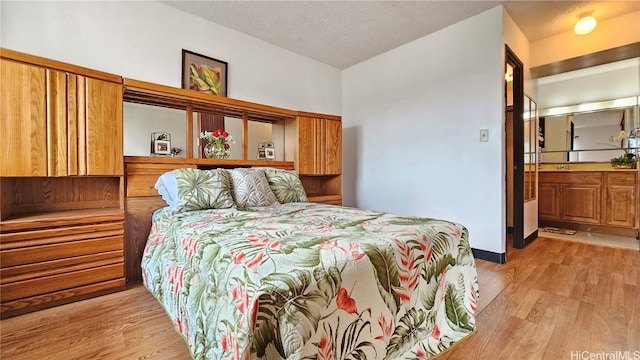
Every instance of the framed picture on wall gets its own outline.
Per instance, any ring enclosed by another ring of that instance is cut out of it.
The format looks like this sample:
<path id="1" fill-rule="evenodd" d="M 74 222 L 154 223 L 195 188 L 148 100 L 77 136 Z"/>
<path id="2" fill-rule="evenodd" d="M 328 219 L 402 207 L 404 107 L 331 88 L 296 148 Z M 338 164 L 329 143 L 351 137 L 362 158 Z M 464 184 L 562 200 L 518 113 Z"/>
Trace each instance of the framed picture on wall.
<path id="1" fill-rule="evenodd" d="M 227 62 L 182 49 L 182 86 L 183 88 L 220 96 L 227 97 L 227 70 L 228 66 Z"/>

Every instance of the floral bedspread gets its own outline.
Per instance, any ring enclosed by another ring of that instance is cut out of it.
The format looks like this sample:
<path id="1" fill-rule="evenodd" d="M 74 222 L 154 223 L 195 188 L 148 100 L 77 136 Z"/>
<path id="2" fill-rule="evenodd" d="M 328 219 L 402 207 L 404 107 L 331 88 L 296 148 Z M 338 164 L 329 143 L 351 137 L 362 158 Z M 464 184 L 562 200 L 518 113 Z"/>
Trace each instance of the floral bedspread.
<path id="1" fill-rule="evenodd" d="M 307 203 L 289 203 L 270 207 L 243 209 L 215 209 L 174 214 L 160 210 L 156 213 L 142 262 L 144 284 L 161 303 L 188 345 L 194 359 L 425 359 L 439 354 L 475 331 L 475 312 L 478 300 L 477 275 L 466 228 L 448 221 L 400 216 L 345 207 Z"/>

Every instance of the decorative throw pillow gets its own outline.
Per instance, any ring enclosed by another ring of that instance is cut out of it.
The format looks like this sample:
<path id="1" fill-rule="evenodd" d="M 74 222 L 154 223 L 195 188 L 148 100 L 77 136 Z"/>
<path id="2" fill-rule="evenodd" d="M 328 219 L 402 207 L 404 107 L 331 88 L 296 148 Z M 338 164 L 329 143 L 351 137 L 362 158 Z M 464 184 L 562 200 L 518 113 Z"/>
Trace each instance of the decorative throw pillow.
<path id="1" fill-rule="evenodd" d="M 230 171 L 232 186 L 232 194 L 237 207 L 269 206 L 278 202 L 277 198 L 271 190 L 263 169 L 236 168 Z"/>
<path id="2" fill-rule="evenodd" d="M 297 202 L 307 202 L 307 197 L 301 181 L 300 180 L 298 174 L 295 170 L 286 170 L 271 168 L 266 168 L 265 173 L 271 189 L 280 203 Z"/>
<path id="3" fill-rule="evenodd" d="M 182 168 L 173 170 L 176 179 L 178 200 L 174 211 L 178 212 L 208 209 L 215 208 L 232 208 L 234 204 L 230 188 L 230 177 L 227 171 L 223 169 L 199 170 L 201 169 Z"/>

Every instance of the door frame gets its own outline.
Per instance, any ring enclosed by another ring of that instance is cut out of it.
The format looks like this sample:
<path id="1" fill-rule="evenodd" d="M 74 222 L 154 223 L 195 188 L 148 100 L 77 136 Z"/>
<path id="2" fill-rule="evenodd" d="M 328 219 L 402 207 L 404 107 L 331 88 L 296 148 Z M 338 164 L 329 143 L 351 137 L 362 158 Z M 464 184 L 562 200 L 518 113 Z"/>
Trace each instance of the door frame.
<path id="1" fill-rule="evenodd" d="M 511 49 L 505 43 L 505 70 L 508 63 L 513 69 L 513 80 L 512 84 L 513 100 L 513 122 L 511 127 L 512 131 L 512 148 L 508 149 L 505 144 L 506 151 L 511 151 L 513 156 L 513 165 L 511 169 L 506 169 L 513 172 L 513 201 L 512 205 L 513 223 L 512 239 L 514 248 L 520 249 L 525 247 L 524 230 L 524 129 L 523 122 L 524 100 L 524 69 L 523 64 Z M 505 103 L 504 112 L 506 121 L 506 92 L 505 95 Z M 505 81 L 505 90 L 506 88 L 506 79 Z"/>

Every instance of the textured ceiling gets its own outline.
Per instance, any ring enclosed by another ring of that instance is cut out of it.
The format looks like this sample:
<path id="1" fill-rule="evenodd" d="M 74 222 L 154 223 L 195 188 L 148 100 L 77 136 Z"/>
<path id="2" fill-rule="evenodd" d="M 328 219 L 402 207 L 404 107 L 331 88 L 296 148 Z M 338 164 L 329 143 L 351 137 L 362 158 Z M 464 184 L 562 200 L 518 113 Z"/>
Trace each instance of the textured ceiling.
<path id="1" fill-rule="evenodd" d="M 280 47 L 338 68 L 343 69 L 499 5 L 503 4 L 510 15 L 529 40 L 533 41 L 571 30 L 579 14 L 590 10 L 601 21 L 635 11 L 640 10 L 640 1 L 426 1 L 225 1 L 200 0 L 196 1 L 160 1 L 168 5 Z"/>

